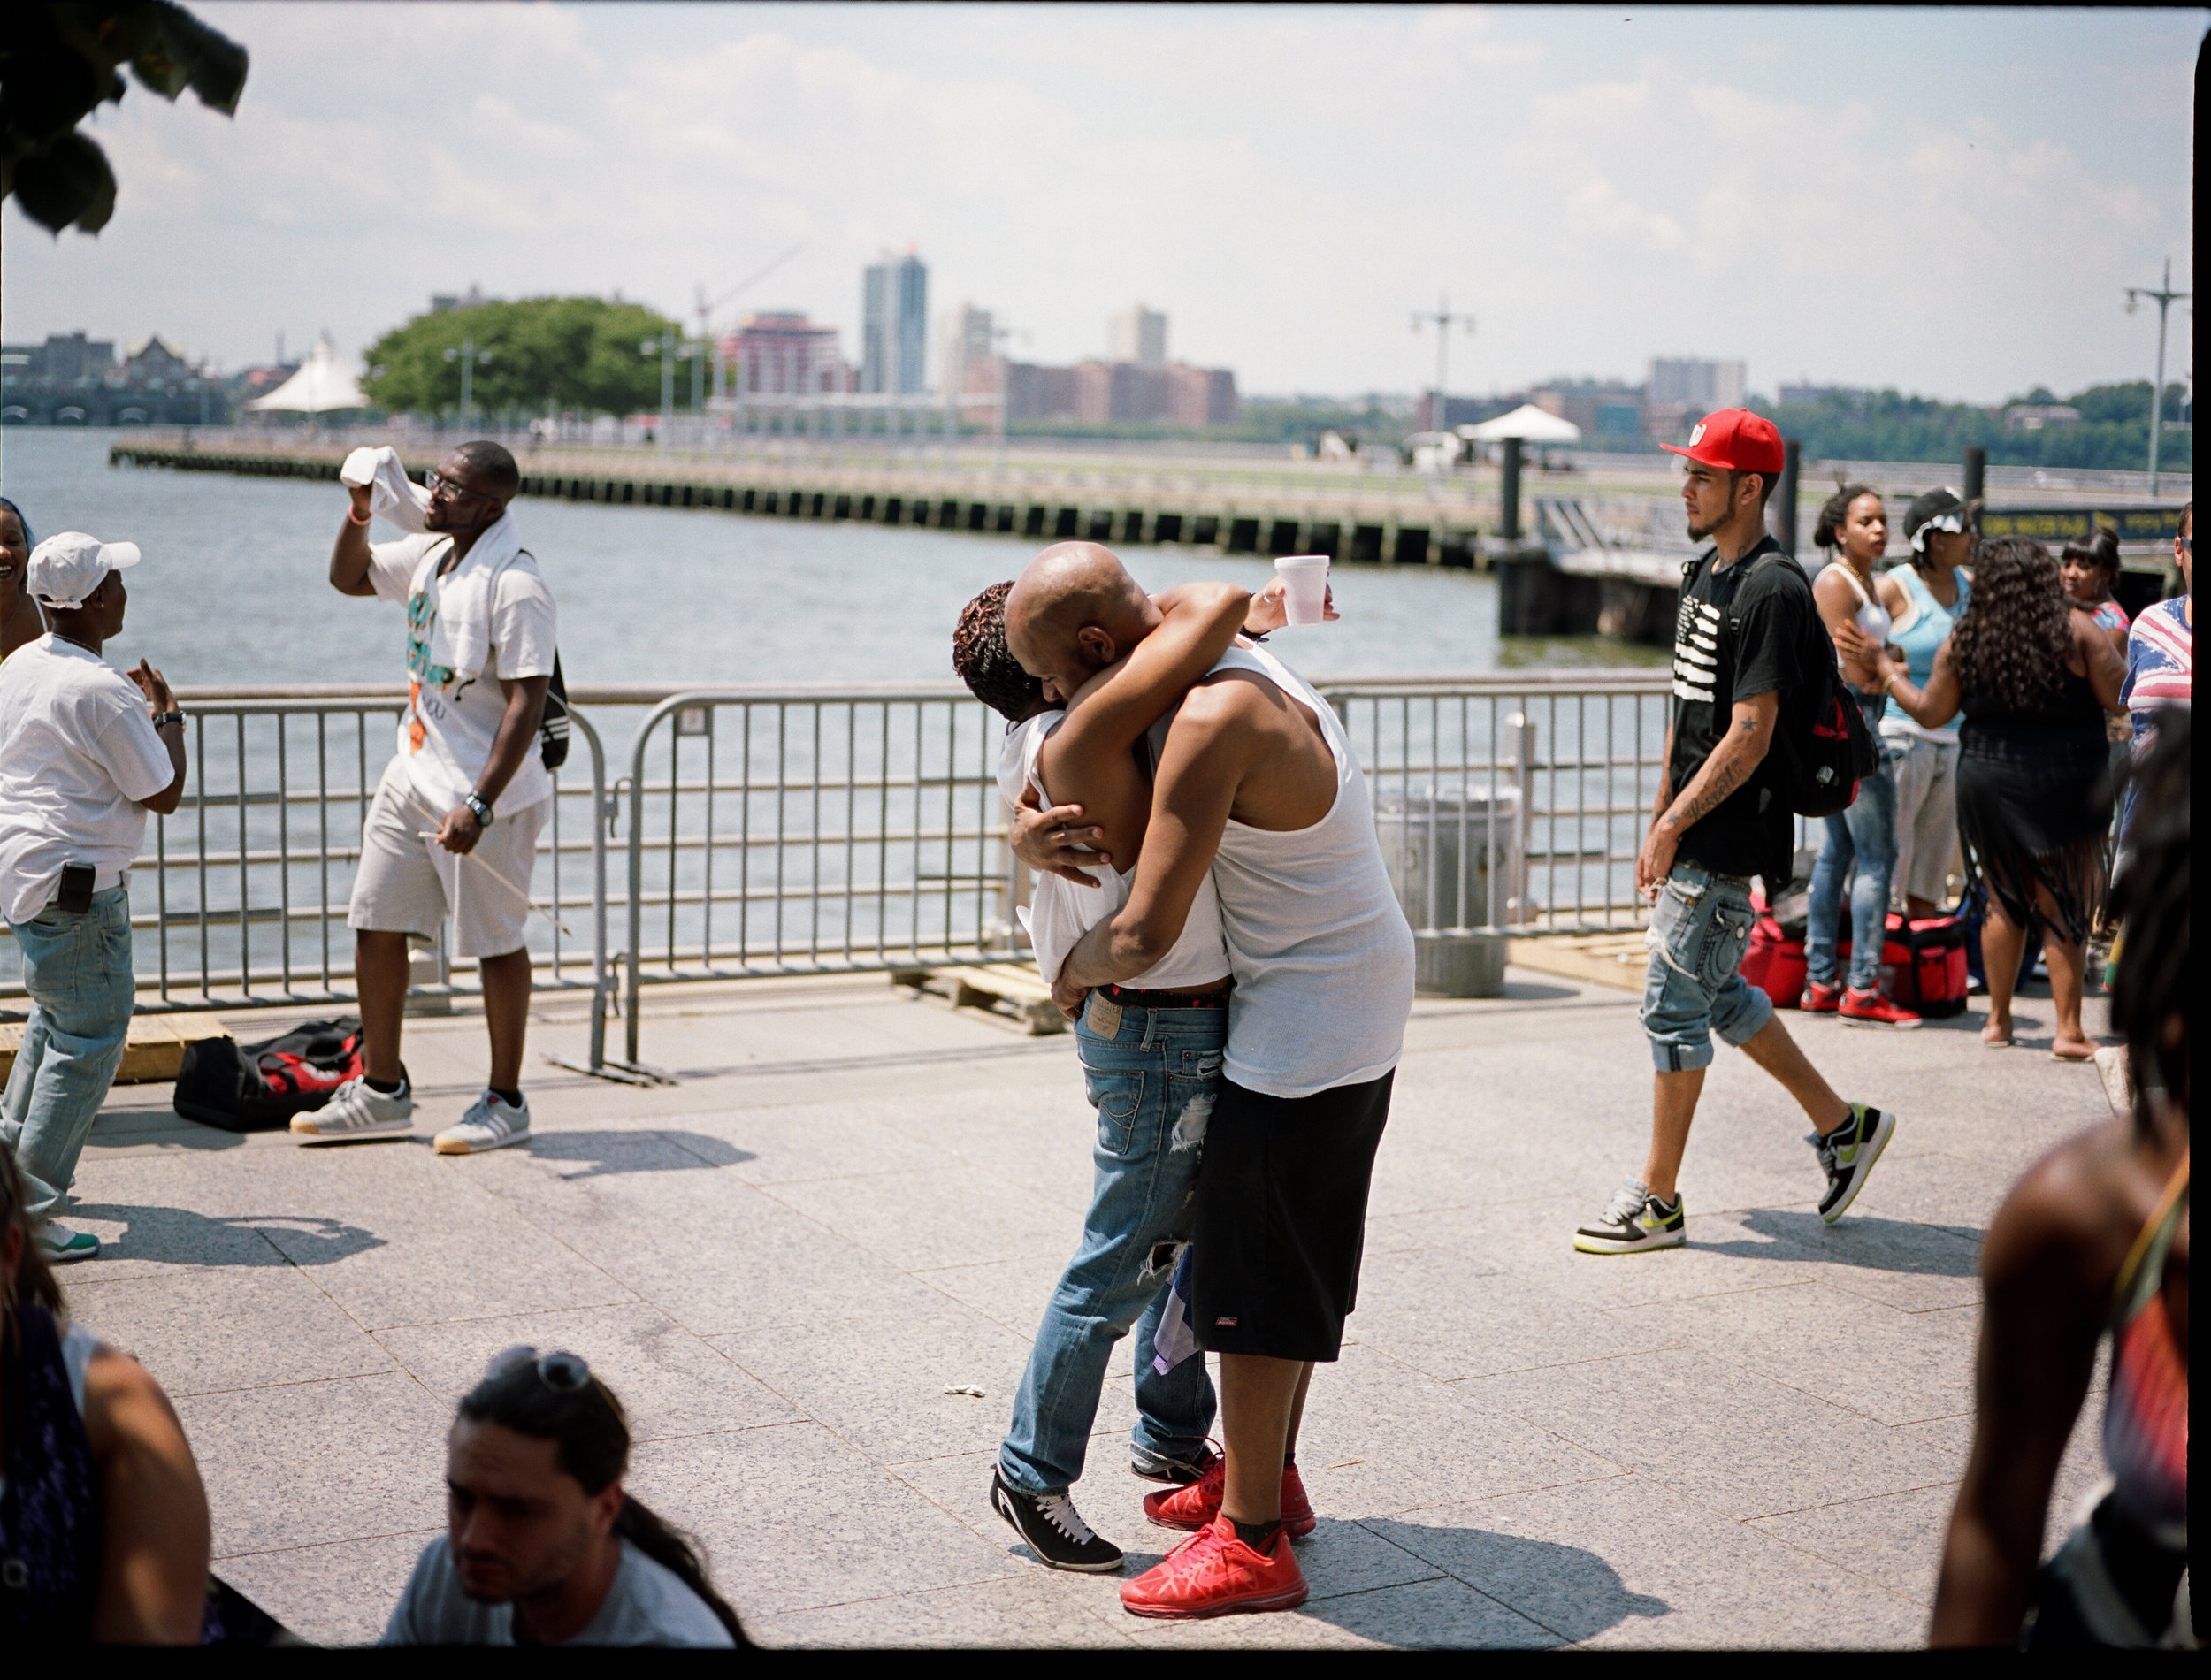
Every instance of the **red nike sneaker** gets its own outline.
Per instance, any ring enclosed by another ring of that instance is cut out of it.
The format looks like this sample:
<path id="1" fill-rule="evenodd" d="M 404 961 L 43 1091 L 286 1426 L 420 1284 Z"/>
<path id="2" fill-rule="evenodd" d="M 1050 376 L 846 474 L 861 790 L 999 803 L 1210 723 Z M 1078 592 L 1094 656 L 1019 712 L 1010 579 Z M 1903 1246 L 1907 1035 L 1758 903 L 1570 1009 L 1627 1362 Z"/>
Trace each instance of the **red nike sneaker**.
<path id="1" fill-rule="evenodd" d="M 1844 1025 L 1906 1030 L 1918 1028 L 1923 1023 L 1920 1014 L 1897 1004 L 1877 989 L 1861 990 L 1853 988 L 1844 993 L 1837 1013 Z"/>
<path id="2" fill-rule="evenodd" d="M 1203 1529 L 1219 1516 L 1224 1497 L 1226 1457 L 1216 1456 L 1202 1478 L 1180 1488 L 1144 1496 L 1144 1508 L 1148 1520 L 1157 1526 L 1192 1531 Z M 1281 1519 L 1291 1539 L 1302 1539 L 1312 1532 L 1318 1523 L 1294 1460 L 1284 1465 L 1280 1501 Z"/>
<path id="3" fill-rule="evenodd" d="M 1836 1013 L 1844 990 L 1840 984 L 1815 982 L 1809 982 L 1802 997 L 1800 1005 L 1802 1012 L 1808 1014 Z"/>
<path id="4" fill-rule="evenodd" d="M 1132 1615 L 1161 1619 L 1196 1619 L 1225 1615 L 1290 1609 L 1306 1601 L 1308 1585 L 1292 1550 L 1287 1527 L 1277 1530 L 1269 1554 L 1262 1554 L 1242 1542 L 1228 1519 L 1218 1516 L 1172 1551 L 1159 1564 L 1120 1589 L 1123 1607 Z"/>

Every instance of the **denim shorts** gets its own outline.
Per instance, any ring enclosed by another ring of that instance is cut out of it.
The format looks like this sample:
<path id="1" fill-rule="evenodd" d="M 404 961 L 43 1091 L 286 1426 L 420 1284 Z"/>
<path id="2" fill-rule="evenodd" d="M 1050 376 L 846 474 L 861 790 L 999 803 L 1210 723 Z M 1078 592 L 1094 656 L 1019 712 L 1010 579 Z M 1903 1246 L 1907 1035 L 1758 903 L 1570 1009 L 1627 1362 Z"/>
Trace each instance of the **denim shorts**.
<path id="1" fill-rule="evenodd" d="M 1651 1042 L 1654 1065 L 1660 1073 L 1702 1070 L 1712 1062 L 1711 1033 L 1740 1046 L 1771 1019 L 1773 1005 L 1765 992 L 1745 982 L 1737 971 L 1746 953 L 1755 917 L 1747 880 L 1714 874 L 1694 865 L 1676 864 L 1659 895 L 1649 930 L 1650 955 L 1640 1018 Z"/>

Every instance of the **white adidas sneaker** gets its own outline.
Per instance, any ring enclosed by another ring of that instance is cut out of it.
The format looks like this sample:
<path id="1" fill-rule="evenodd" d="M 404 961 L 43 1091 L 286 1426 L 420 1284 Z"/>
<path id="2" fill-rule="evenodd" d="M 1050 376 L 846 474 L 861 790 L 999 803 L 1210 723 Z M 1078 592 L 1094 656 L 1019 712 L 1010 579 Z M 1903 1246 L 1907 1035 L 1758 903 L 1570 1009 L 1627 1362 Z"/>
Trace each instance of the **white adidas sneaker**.
<path id="1" fill-rule="evenodd" d="M 387 1095 L 371 1089 L 363 1076 L 341 1083 L 321 1108 L 292 1117 L 289 1129 L 306 1144 L 335 1143 L 404 1134 L 413 1131 L 411 1084 L 403 1081 L 398 1092 Z"/>
<path id="2" fill-rule="evenodd" d="M 529 1140 L 532 1134 L 526 1098 L 517 1108 L 487 1088 L 457 1124 L 436 1134 L 433 1148 L 438 1154 L 463 1155 L 484 1152 Z"/>

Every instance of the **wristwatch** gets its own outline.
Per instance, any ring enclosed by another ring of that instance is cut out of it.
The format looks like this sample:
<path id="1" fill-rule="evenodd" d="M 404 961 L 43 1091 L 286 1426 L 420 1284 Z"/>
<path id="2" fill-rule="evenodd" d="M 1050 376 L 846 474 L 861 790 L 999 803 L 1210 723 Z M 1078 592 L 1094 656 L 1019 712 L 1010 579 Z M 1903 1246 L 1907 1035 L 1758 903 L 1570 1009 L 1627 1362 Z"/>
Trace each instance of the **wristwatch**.
<path id="1" fill-rule="evenodd" d="M 474 816 L 481 827 L 488 828 L 493 822 L 493 810 L 491 805 L 472 790 L 464 797 L 463 804 Z"/>
<path id="2" fill-rule="evenodd" d="M 172 722 L 180 724 L 186 720 L 186 713 L 180 708 L 174 708 L 154 715 L 151 720 L 153 726 L 157 729 Z"/>

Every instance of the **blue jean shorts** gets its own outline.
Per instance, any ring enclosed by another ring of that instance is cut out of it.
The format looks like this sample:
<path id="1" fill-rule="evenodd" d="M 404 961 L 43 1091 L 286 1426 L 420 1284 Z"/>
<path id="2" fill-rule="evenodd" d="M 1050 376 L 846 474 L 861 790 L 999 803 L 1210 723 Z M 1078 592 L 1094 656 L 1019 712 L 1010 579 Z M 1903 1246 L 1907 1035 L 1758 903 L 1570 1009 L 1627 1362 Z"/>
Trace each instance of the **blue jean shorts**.
<path id="1" fill-rule="evenodd" d="M 1765 992 L 1745 982 L 1738 972 L 1748 944 L 1755 917 L 1748 880 L 1710 873 L 1695 865 L 1676 864 L 1657 898 L 1649 932 L 1650 953 L 1641 1019 L 1651 1042 L 1654 1065 L 1659 1072 L 1687 1072 L 1705 1068 L 1713 1059 L 1711 1033 L 1740 1047 L 1771 1019 L 1773 1006 Z"/>

